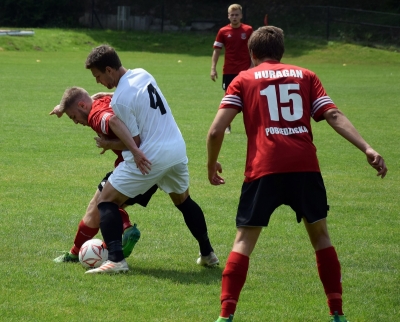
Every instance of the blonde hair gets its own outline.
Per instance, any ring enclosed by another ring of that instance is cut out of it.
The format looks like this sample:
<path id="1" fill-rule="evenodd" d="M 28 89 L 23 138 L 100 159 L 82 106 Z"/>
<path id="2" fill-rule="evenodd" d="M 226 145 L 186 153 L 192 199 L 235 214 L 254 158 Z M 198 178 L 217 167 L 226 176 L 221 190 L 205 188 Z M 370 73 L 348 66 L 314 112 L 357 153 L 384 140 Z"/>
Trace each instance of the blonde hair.
<path id="1" fill-rule="evenodd" d="M 228 8 L 228 13 L 232 11 L 239 10 L 242 12 L 242 6 L 238 4 L 231 4 Z"/>
<path id="2" fill-rule="evenodd" d="M 62 97 L 61 101 L 59 105 L 59 110 L 60 112 L 64 112 L 70 108 L 75 105 L 81 100 L 87 101 L 91 98 L 90 97 L 89 93 L 84 89 L 80 87 L 71 87 L 66 89 Z"/>

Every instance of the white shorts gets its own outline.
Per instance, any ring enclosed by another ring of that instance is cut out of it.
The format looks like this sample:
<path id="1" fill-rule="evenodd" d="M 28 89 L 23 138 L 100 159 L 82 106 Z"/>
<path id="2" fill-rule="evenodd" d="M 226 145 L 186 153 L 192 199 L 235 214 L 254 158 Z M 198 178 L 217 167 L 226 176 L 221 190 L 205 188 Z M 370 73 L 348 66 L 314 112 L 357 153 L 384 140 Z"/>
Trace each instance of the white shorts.
<path id="1" fill-rule="evenodd" d="M 144 175 L 139 172 L 141 171 L 132 171 L 132 168 L 124 162 L 121 162 L 114 170 L 110 177 L 108 178 L 108 182 L 119 192 L 128 197 L 132 198 L 147 191 L 155 184 L 166 193 L 175 193 L 180 194 L 186 191 L 189 186 L 189 181 L 188 162 L 187 159 L 182 162 L 165 169 L 157 170 L 152 169 L 149 174 Z"/>

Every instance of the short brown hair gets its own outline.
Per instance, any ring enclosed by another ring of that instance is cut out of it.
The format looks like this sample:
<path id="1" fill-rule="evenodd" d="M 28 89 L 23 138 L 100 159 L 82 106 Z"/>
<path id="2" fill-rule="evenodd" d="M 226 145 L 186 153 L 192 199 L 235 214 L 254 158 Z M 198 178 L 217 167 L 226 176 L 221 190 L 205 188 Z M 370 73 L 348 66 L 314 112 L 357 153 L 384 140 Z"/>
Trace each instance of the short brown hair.
<path id="1" fill-rule="evenodd" d="M 86 69 L 97 68 L 100 72 L 105 73 L 106 67 L 110 67 L 116 70 L 118 70 L 122 65 L 118 55 L 113 47 L 106 45 L 100 45 L 92 50 L 88 56 L 86 60 L 85 65 Z"/>
<path id="2" fill-rule="evenodd" d="M 91 97 L 90 96 L 88 92 L 84 89 L 80 87 L 71 87 L 66 89 L 62 97 L 61 101 L 59 105 L 59 110 L 60 112 L 64 112 L 70 108 L 78 103 L 78 101 L 83 100 L 87 101 L 86 100 Z"/>
<path id="3" fill-rule="evenodd" d="M 265 26 L 259 28 L 253 32 L 249 39 L 248 44 L 249 51 L 258 59 L 271 58 L 280 61 L 284 53 L 284 35 L 283 30 L 277 27 L 271 26 Z"/>

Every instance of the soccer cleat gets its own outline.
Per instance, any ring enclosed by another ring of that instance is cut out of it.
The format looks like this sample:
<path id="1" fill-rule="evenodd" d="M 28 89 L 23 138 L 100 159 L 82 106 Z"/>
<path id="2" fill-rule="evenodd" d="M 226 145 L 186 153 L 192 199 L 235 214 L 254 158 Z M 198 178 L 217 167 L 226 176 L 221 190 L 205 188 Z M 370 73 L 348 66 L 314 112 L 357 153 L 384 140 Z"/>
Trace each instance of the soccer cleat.
<path id="1" fill-rule="evenodd" d="M 330 315 L 330 319 L 329 322 L 349 322 L 344 315 L 338 315 L 338 312 L 336 311 L 335 310 L 334 315 Z"/>
<path id="2" fill-rule="evenodd" d="M 62 255 L 58 257 L 53 260 L 55 263 L 72 262 L 79 262 L 79 258 L 78 255 L 75 255 L 69 252 L 67 252 Z"/>
<path id="3" fill-rule="evenodd" d="M 89 274 L 106 273 L 112 274 L 117 273 L 126 272 L 130 269 L 129 268 L 127 263 L 124 258 L 122 261 L 118 262 L 113 262 L 108 260 L 103 263 L 100 267 L 92 269 L 86 271 L 85 274 Z"/>
<path id="4" fill-rule="evenodd" d="M 230 134 L 231 132 L 231 126 L 229 125 L 225 130 L 225 134 Z"/>
<path id="5" fill-rule="evenodd" d="M 128 228 L 124 231 L 124 233 L 122 239 L 122 245 L 124 258 L 126 258 L 130 256 L 132 252 L 134 247 L 140 238 L 141 234 L 139 230 L 138 229 L 136 224 L 133 224 L 135 225 Z"/>
<path id="6" fill-rule="evenodd" d="M 233 316 L 232 314 L 228 317 L 230 318 L 224 318 L 220 316 L 215 322 L 232 322 L 233 320 Z"/>
<path id="7" fill-rule="evenodd" d="M 197 260 L 197 264 L 203 266 L 210 267 L 214 267 L 218 265 L 219 265 L 219 260 L 217 256 L 216 256 L 214 252 L 210 252 L 210 254 L 206 256 L 202 256 L 201 253 L 199 257 Z"/>

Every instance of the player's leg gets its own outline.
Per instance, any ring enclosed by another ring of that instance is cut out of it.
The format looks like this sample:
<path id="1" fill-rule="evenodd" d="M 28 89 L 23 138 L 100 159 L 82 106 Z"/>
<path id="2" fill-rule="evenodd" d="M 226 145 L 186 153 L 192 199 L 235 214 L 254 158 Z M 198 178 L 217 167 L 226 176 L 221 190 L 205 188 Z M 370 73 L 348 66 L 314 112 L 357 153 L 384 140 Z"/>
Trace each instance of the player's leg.
<path id="1" fill-rule="evenodd" d="M 100 225 L 100 214 L 97 207 L 97 203 L 98 197 L 101 193 L 98 189 L 95 194 L 89 203 L 86 212 L 84 216 L 78 225 L 78 228 L 74 239 L 74 243 L 70 251 L 56 258 L 54 261 L 59 263 L 62 262 L 78 262 L 79 251 L 83 244 L 87 241 L 91 239 L 96 236 L 99 231 Z M 122 219 L 124 230 L 130 231 L 129 232 L 128 236 L 132 235 L 134 237 L 138 240 L 138 234 L 140 238 L 140 232 L 130 223 L 129 216 L 124 209 L 120 208 L 119 211 Z M 131 252 L 125 257 L 128 257 L 132 251 L 133 247 L 132 246 Z"/>
<path id="2" fill-rule="evenodd" d="M 172 167 L 159 179 L 158 184 L 160 188 L 168 194 L 176 207 L 182 214 L 185 222 L 192 235 L 198 242 L 200 250 L 200 255 L 196 262 L 200 265 L 212 267 L 218 265 L 219 261 L 213 250 L 208 234 L 207 226 L 204 214 L 201 208 L 191 197 L 189 193 L 189 174 L 187 162 L 182 162 Z"/>
<path id="3" fill-rule="evenodd" d="M 267 227 L 269 223 L 270 217 L 276 208 L 284 202 L 280 197 L 282 195 L 281 191 L 284 186 L 281 182 L 280 176 L 274 175 L 269 175 L 253 181 L 243 183 L 236 218 L 237 233 L 232 250 L 229 256 L 224 270 L 222 275 L 221 306 L 220 316 L 217 322 L 227 321 L 231 321 L 235 312 L 240 293 L 246 280 L 248 270 L 250 261 L 250 255 L 253 251 L 259 236 L 263 227 Z"/>
<path id="4" fill-rule="evenodd" d="M 207 226 L 204 214 L 200 206 L 190 197 L 188 188 L 186 191 L 180 194 L 176 193 L 169 193 L 170 198 L 176 207 L 182 214 L 185 222 L 192 235 L 197 241 L 199 246 L 200 252 L 199 258 L 197 260 L 197 264 L 203 266 L 211 267 L 219 265 L 219 260 L 214 251 L 209 238 L 208 233 Z"/>
<path id="5" fill-rule="evenodd" d="M 144 207 L 146 207 L 152 196 L 157 190 L 159 186 L 155 185 L 143 194 L 141 194 L 133 198 L 129 198 L 120 209 L 120 214 L 125 213 L 128 218 L 125 222 L 123 218 L 123 226 L 124 232 L 122 237 L 122 241 L 123 253 L 125 258 L 129 257 L 133 250 L 133 249 L 140 238 L 141 234 L 137 227 L 136 222 L 133 226 L 130 223 L 128 215 L 123 208 L 129 205 L 139 204 Z M 129 225 L 126 224 L 126 221 L 129 221 Z"/>
<path id="6" fill-rule="evenodd" d="M 128 198 L 113 188 L 109 181 L 104 186 L 101 194 L 98 200 L 98 208 L 100 215 L 100 227 L 103 238 L 107 246 L 108 252 L 108 260 L 103 263 L 100 267 L 85 272 L 91 274 L 98 273 L 113 273 L 124 272 L 129 270 L 128 266 L 124 258 L 122 246 L 122 220 L 120 215 L 119 208 L 124 202 Z"/>
<path id="7" fill-rule="evenodd" d="M 97 190 L 89 203 L 85 214 L 78 226 L 73 245 L 69 252 L 67 252 L 53 260 L 58 263 L 65 262 L 78 262 L 79 260 L 78 256 L 80 248 L 86 241 L 91 239 L 98 233 L 100 220 L 99 219 L 99 213 L 97 207 L 97 199 L 101 191 Z"/>
<path id="8" fill-rule="evenodd" d="M 309 236 L 310 241 L 315 251 L 318 271 L 326 295 L 332 321 L 336 321 L 334 315 L 338 314 L 337 321 L 345 322 L 346 320 L 343 314 L 342 303 L 341 266 L 335 249 L 332 245 L 328 231 L 327 223 L 326 219 L 329 207 L 327 203 L 326 191 L 322 177 L 320 173 L 303 173 L 294 175 L 298 176 L 295 183 L 297 192 L 295 196 L 299 196 L 296 201 L 295 210 L 299 221 L 302 219 Z"/>
<path id="9" fill-rule="evenodd" d="M 86 212 L 79 225 L 74 241 L 74 245 L 70 252 L 78 254 L 81 247 L 86 241 L 91 239 L 98 233 L 100 221 L 99 214 L 97 207 L 97 201 L 99 194 L 100 196 L 100 191 L 97 189 L 87 208 Z"/>
<path id="10" fill-rule="evenodd" d="M 119 210 L 120 206 L 129 198 L 113 188 L 109 180 L 104 186 L 101 194 L 98 200 L 98 208 L 100 215 L 100 227 L 103 238 L 107 246 L 108 252 L 108 260 L 103 263 L 100 267 L 86 272 L 87 273 L 114 273 L 126 271 L 128 270 L 128 266 L 124 258 L 122 247 L 122 221 Z"/>
<path id="11" fill-rule="evenodd" d="M 141 235 L 140 231 L 137 227 L 137 225 L 135 222 L 133 226 L 130 221 L 128 213 L 124 210 L 124 205 L 119 208 L 119 211 L 122 219 L 123 225 L 122 246 L 124 258 L 126 258 L 130 256 L 136 244 L 139 240 Z"/>
<path id="12" fill-rule="evenodd" d="M 123 224 L 123 232 L 133 226 L 130 220 L 129 215 L 126 211 L 125 209 L 126 205 L 124 205 L 120 207 L 120 213 Z M 98 187 L 99 191 L 101 192 L 109 177 L 112 173 L 112 171 L 108 172 L 99 184 Z M 94 207 L 97 212 L 97 218 L 96 216 L 97 222 L 96 221 L 97 226 L 95 227 L 100 227 L 100 215 L 97 208 L 97 198 Z"/>
<path id="13" fill-rule="evenodd" d="M 340 263 L 335 249 L 332 245 L 330 239 L 326 222 L 326 218 L 311 224 L 304 220 L 303 220 L 312 245 L 315 251 L 318 271 L 326 295 L 331 317 L 333 322 L 335 313 L 339 316 L 337 321 L 346 321 L 342 307 L 342 294 L 341 271 Z"/>
<path id="14" fill-rule="evenodd" d="M 133 226 L 130 220 L 129 215 L 124 208 L 129 205 L 133 205 L 136 201 L 132 199 L 128 199 L 128 201 L 123 205 L 119 208 L 119 210 L 122 220 L 123 230 L 122 245 L 123 249 L 123 253 L 125 258 L 129 257 L 133 250 L 133 249 L 140 238 L 141 234 L 135 223 Z M 106 175 L 98 186 L 98 190 L 102 191 L 103 188 L 112 172 L 106 173 Z M 100 227 L 100 214 L 98 213 L 98 227 Z M 95 206 L 97 211 L 98 212 L 97 205 L 97 201 Z"/>
<path id="15" fill-rule="evenodd" d="M 93 238 L 98 232 L 100 228 L 100 214 L 97 206 L 98 194 L 91 202 L 85 215 L 83 219 L 79 225 L 78 231 L 74 241 L 74 246 L 70 253 L 74 254 L 78 254 L 80 249 L 84 242 L 88 240 Z M 124 210 L 124 206 L 119 207 L 119 213 L 121 217 L 122 222 L 123 234 L 123 239 L 122 243 L 124 256 L 125 258 L 129 257 L 132 252 L 134 247 L 140 238 L 141 234 L 136 224 L 132 225 L 128 213 Z"/>
<path id="16" fill-rule="evenodd" d="M 229 321 L 233 316 L 235 312 L 240 293 L 245 283 L 249 265 L 249 258 L 255 246 L 262 229 L 262 227 L 238 227 L 236 236 L 231 253 L 229 255 L 222 276 L 221 297 L 220 295 L 221 305 L 221 310 L 219 319 L 216 321 Z"/>
<path id="17" fill-rule="evenodd" d="M 127 200 L 145 192 L 155 183 L 151 181 L 152 174 L 144 176 L 140 173 L 133 172 L 128 164 L 121 162 L 110 176 L 107 182 L 104 186 L 101 194 L 98 199 L 98 209 L 100 213 L 100 227 L 103 238 L 107 246 L 108 252 L 108 260 L 101 265 L 100 267 L 86 272 L 90 274 L 99 273 L 115 273 L 129 270 L 127 262 L 125 261 L 122 246 L 122 221 L 119 210 L 120 206 L 124 204 Z"/>

